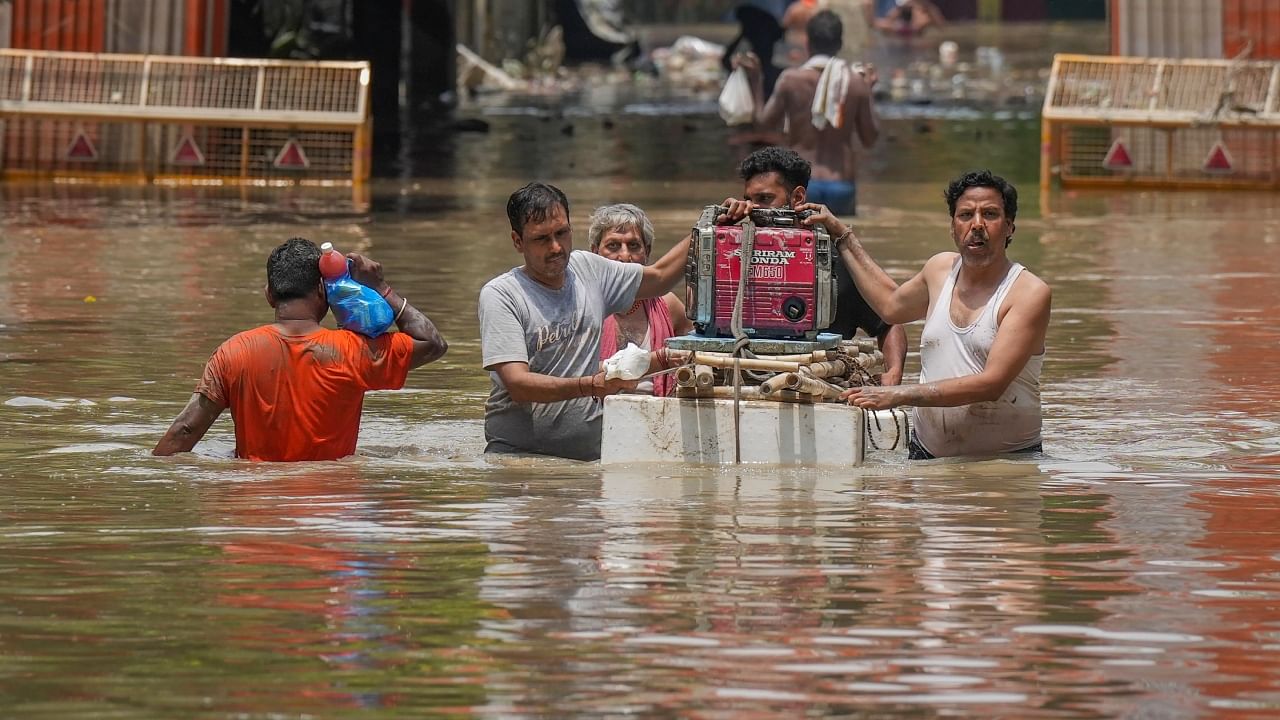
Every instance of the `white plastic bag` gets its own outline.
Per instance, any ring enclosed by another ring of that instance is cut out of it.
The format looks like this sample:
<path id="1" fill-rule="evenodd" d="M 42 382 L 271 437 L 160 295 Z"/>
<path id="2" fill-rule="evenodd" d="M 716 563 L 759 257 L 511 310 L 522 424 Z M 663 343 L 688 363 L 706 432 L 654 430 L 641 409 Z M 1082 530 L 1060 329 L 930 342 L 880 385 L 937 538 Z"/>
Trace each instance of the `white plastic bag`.
<path id="1" fill-rule="evenodd" d="M 745 71 L 740 67 L 733 70 L 730 74 L 719 97 L 719 114 L 729 126 L 741 125 L 751 123 L 754 118 L 754 101 L 750 85 Z"/>
<path id="2" fill-rule="evenodd" d="M 650 352 L 631 343 L 604 361 L 603 365 L 606 379 L 638 380 L 647 372 L 650 362 Z"/>

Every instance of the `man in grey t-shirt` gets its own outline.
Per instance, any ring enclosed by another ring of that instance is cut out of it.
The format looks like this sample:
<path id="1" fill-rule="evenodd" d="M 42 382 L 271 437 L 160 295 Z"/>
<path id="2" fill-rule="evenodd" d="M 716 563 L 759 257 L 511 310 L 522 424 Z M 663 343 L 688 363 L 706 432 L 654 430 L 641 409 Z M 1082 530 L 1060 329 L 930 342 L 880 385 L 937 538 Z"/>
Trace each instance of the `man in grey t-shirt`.
<path id="1" fill-rule="evenodd" d="M 599 369 L 600 337 L 604 317 L 628 309 L 636 300 L 665 294 L 681 279 L 690 240 L 688 236 L 651 266 L 616 262 L 591 253 L 573 251 L 567 198 L 556 186 L 531 183 L 511 194 L 507 206 L 514 248 L 524 256 L 524 264 L 489 281 L 481 291 L 478 306 L 484 368 L 491 373 L 492 387 L 485 411 L 486 452 L 543 454 L 585 460 L 598 459 L 600 453 L 602 397 L 636 386 L 634 381 L 607 379 Z M 665 352 L 654 352 L 650 370 L 664 367 L 669 363 Z"/>

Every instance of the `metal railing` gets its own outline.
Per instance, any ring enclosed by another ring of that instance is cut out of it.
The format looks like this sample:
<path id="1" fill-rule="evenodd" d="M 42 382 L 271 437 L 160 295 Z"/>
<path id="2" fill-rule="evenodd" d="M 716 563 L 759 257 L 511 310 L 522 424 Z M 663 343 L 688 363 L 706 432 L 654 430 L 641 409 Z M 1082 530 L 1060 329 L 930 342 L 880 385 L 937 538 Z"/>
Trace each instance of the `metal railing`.
<path id="1" fill-rule="evenodd" d="M 1122 184 L 1221 187 L 1280 187 L 1280 62 L 1200 59 L 1178 59 L 1059 55 L 1054 60 L 1042 112 L 1041 184 L 1047 187 L 1055 176 L 1064 184 Z"/>
<path id="2" fill-rule="evenodd" d="M 362 181 L 369 177 L 369 63 L 79 53 L 0 49 L 0 118 L 5 119 L 4 173 L 93 175 L 105 173 L 156 177 L 239 180 L 273 179 Z"/>

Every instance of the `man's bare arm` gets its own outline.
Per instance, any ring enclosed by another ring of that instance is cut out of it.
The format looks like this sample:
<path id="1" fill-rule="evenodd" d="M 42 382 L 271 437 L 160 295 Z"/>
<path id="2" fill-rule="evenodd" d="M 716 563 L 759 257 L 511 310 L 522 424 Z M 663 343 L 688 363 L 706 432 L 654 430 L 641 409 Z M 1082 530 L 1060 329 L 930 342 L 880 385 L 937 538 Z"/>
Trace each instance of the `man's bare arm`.
<path id="1" fill-rule="evenodd" d="M 351 262 L 350 270 L 353 279 L 375 290 L 387 300 L 392 309 L 398 313 L 395 321 L 398 329 L 413 339 L 413 351 L 410 365 L 411 369 L 433 361 L 444 355 L 449 347 L 429 318 L 411 305 L 385 281 L 381 264 L 357 253 L 350 253 L 346 256 Z"/>
<path id="2" fill-rule="evenodd" d="M 763 89 L 761 84 L 760 94 L 756 98 L 754 120 L 758 129 L 769 131 L 781 131 L 784 126 L 784 119 L 787 109 L 787 99 L 791 93 L 789 86 L 788 79 L 780 76 L 775 84 L 773 92 L 767 101 L 763 101 Z"/>
<path id="3" fill-rule="evenodd" d="M 423 313 L 411 305 L 393 289 L 387 286 L 385 296 L 391 307 L 399 312 L 396 322 L 398 329 L 413 339 L 413 352 L 411 358 L 410 369 L 416 368 L 439 359 L 448 351 L 448 345 L 430 319 Z M 403 312 L 399 311 L 403 305 Z"/>
<path id="4" fill-rule="evenodd" d="M 858 138 L 864 148 L 870 148 L 878 139 L 880 131 L 878 120 L 873 106 L 872 83 L 864 76 L 855 74 L 851 81 L 849 101 L 853 104 L 852 115 Z M 852 83 L 857 83 L 856 89 Z"/>
<path id="5" fill-rule="evenodd" d="M 200 393 L 194 393 L 187 404 L 154 448 L 152 454 L 158 456 L 167 456 L 182 452 L 189 452 L 206 433 L 224 408 Z"/>
<path id="6" fill-rule="evenodd" d="M 877 337 L 879 346 L 884 358 L 885 370 L 881 377 L 881 385 L 897 385 L 901 383 L 903 375 L 908 344 L 905 329 L 900 325 L 891 325 Z"/>
<path id="7" fill-rule="evenodd" d="M 642 278 L 636 297 L 640 299 L 664 295 L 669 291 L 683 278 L 689 248 L 692 238 L 691 232 L 652 265 L 644 267 Z"/>
<path id="8" fill-rule="evenodd" d="M 634 389 L 638 382 L 615 379 L 606 379 L 602 371 L 590 376 L 570 377 L 559 377 L 531 372 L 527 363 L 512 361 L 494 365 L 488 369 L 496 372 L 513 401 L 524 403 L 540 403 L 555 402 L 584 397 L 602 397 L 628 389 Z"/>
<path id="9" fill-rule="evenodd" d="M 850 273 L 859 291 L 884 322 L 898 326 L 924 318 L 928 310 L 929 296 L 928 284 L 929 264 L 910 279 L 899 285 L 881 268 L 865 249 L 855 235 L 849 234 L 839 245 L 840 258 Z"/>
<path id="10" fill-rule="evenodd" d="M 764 96 L 763 83 L 763 73 L 760 60 L 754 53 L 747 53 L 737 58 L 734 63 L 746 71 L 752 88 L 754 109 L 754 121 L 757 127 L 764 130 L 780 130 L 783 126 L 783 117 L 786 109 L 784 98 L 787 94 L 785 81 L 781 76 L 775 84 L 773 93 L 766 103 Z"/>
<path id="11" fill-rule="evenodd" d="M 857 388 L 841 395 L 851 404 L 868 409 L 883 409 L 905 405 L 921 407 L 950 407 L 995 400 L 1001 396 L 1033 355 L 1043 352 L 1051 308 L 1051 290 L 1038 278 L 1028 277 L 1016 297 L 1012 292 L 1005 302 L 1012 304 L 1000 324 L 984 369 L 977 374 L 922 384 Z"/>
<path id="12" fill-rule="evenodd" d="M 814 203 L 805 203 L 795 208 L 799 211 L 810 211 L 814 213 L 802 221 L 808 225 L 822 224 L 837 243 L 838 250 L 860 293 L 885 323 L 900 325 L 923 318 L 928 311 L 929 295 L 926 275 L 935 259 L 931 259 L 922 271 L 900 286 L 876 263 L 850 228 L 832 214 L 826 206 Z"/>

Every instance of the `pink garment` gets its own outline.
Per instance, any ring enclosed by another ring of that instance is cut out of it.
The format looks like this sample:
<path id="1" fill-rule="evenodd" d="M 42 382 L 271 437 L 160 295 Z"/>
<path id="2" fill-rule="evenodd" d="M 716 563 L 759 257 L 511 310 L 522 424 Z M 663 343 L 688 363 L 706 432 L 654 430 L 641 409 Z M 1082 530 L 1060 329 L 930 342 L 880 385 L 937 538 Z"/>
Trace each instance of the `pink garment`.
<path id="1" fill-rule="evenodd" d="M 673 336 L 674 332 L 666 302 L 663 297 L 653 297 L 641 301 L 649 322 L 649 350 L 653 351 L 665 347 L 665 340 Z M 615 316 L 609 315 L 603 322 L 601 337 L 601 350 L 600 357 L 602 361 L 612 356 L 618 350 L 617 341 L 619 329 Z M 671 395 L 674 390 L 674 380 L 671 374 L 653 377 L 655 397 Z"/>

